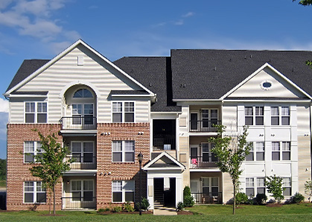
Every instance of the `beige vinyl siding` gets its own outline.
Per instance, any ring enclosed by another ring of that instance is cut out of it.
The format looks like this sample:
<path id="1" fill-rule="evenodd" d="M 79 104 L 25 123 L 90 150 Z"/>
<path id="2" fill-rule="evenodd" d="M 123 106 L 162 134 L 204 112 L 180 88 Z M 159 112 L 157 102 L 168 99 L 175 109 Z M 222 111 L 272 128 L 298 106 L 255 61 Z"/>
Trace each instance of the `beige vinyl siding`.
<path id="1" fill-rule="evenodd" d="M 137 101 L 136 100 L 135 105 L 136 122 L 148 122 L 149 120 L 149 101 Z"/>
<path id="2" fill-rule="evenodd" d="M 222 107 L 222 125 L 226 126 L 227 128 L 227 130 L 236 131 L 237 131 L 237 121 L 238 117 L 237 108 L 237 104 L 235 107 L 234 105 L 232 106 L 228 105 L 227 107 L 226 105 Z"/>
<path id="3" fill-rule="evenodd" d="M 64 103 L 62 100 L 64 95 L 61 95 L 62 90 L 64 90 L 72 84 L 86 83 L 96 92 L 98 97 L 97 100 L 98 104 L 94 104 L 98 111 L 94 112 L 98 115 L 98 122 L 111 122 L 111 101 L 108 101 L 107 98 L 111 90 L 137 90 L 141 89 L 135 84 L 123 75 L 114 69 L 108 64 L 94 55 L 81 45 L 71 51 L 23 86 L 17 91 L 49 91 L 48 98 L 48 123 L 55 123 L 59 121 L 64 114 Z M 11 112 L 12 118 L 10 119 L 16 122 L 23 122 L 23 118 L 18 117 L 23 115 L 23 104 L 20 103 L 15 104 Z M 149 106 L 148 102 L 138 102 L 139 112 L 137 119 L 144 122 L 148 121 L 148 114 L 143 114 L 144 110 L 148 110 L 148 107 L 144 108 L 144 106 Z M 84 64 L 81 66 L 77 66 L 77 56 L 84 56 Z"/>
<path id="4" fill-rule="evenodd" d="M 230 95 L 229 94 L 229 98 L 234 97 L 271 97 L 290 98 L 294 98 L 303 97 L 302 93 L 299 92 L 294 90 L 292 86 L 278 75 L 268 68 L 265 68 L 265 69 L 261 71 L 250 79 Z M 264 81 L 268 81 L 272 83 L 272 87 L 268 90 L 264 90 L 261 86 Z"/>

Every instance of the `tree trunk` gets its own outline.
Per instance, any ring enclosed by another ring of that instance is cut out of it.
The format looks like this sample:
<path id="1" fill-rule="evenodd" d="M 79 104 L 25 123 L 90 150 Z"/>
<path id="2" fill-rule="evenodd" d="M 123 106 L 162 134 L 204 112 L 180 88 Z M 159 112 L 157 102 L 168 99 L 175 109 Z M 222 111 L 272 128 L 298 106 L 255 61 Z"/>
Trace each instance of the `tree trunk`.
<path id="1" fill-rule="evenodd" d="M 55 215 L 56 214 L 55 209 L 55 187 L 53 184 L 53 214 Z"/>
<path id="2" fill-rule="evenodd" d="M 233 216 L 235 214 L 236 202 L 236 184 L 234 181 L 233 183 L 234 196 L 233 201 L 234 201 L 233 204 Z"/>

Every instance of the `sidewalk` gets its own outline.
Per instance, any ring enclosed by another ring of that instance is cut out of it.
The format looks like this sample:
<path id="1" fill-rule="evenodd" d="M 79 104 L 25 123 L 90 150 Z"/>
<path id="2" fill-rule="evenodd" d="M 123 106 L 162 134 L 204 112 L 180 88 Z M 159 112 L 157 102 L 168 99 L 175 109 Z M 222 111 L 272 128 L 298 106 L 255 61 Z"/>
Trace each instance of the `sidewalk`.
<path id="1" fill-rule="evenodd" d="M 155 209 L 154 208 L 153 213 L 155 215 L 177 215 L 177 212 L 175 208 L 159 207 Z"/>

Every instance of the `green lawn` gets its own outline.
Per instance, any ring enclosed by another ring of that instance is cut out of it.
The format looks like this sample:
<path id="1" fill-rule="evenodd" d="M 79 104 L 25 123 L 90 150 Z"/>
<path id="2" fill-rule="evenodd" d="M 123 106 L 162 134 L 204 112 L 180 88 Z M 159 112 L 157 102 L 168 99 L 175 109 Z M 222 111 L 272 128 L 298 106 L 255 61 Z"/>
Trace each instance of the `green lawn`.
<path id="1" fill-rule="evenodd" d="M 40 211 L 38 212 L 23 211 L 17 212 L 0 212 L 0 221 L 59 221 L 75 221 L 79 222 L 96 221 L 120 221 L 118 222 L 127 221 L 169 221 L 184 222 L 215 221 L 242 221 L 246 222 L 251 221 L 303 221 L 312 221 L 312 204 L 301 204 L 297 205 L 284 205 L 281 207 L 253 206 L 242 206 L 238 209 L 236 215 L 232 215 L 232 210 L 231 206 L 214 205 L 204 206 L 197 206 L 188 209 L 198 214 L 192 215 L 164 216 L 144 215 L 141 216 L 137 214 L 122 214 L 102 215 L 98 214 L 94 211 L 83 212 L 71 211 L 59 211 L 56 213 L 63 216 L 44 216 L 42 215 L 49 213 Z"/>

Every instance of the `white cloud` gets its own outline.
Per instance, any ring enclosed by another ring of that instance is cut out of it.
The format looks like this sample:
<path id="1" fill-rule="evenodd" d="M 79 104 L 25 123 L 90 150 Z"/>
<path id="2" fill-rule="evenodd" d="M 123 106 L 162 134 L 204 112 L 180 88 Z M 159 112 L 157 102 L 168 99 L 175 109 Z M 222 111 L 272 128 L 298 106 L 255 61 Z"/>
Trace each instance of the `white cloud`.
<path id="1" fill-rule="evenodd" d="M 4 112 L 8 113 L 9 111 L 9 102 L 8 101 L 1 98 L 0 99 L 0 113 Z"/>
<path id="2" fill-rule="evenodd" d="M 189 12 L 183 15 L 181 16 L 185 18 L 189 17 L 194 16 L 194 13 L 193 12 Z"/>
<path id="3" fill-rule="evenodd" d="M 40 39 L 40 41 L 46 44 L 52 43 L 52 46 L 60 38 L 67 41 L 72 41 L 76 40 L 80 37 L 79 33 L 73 30 L 66 30 L 60 25 L 58 20 L 52 18 L 53 13 L 58 10 L 65 6 L 65 3 L 69 0 L 19 0 L 11 1 L 7 0 L 2 2 L 1 0 L 0 7 L 0 25 L 9 27 L 17 31 L 17 33 L 23 36 L 29 36 Z"/>

